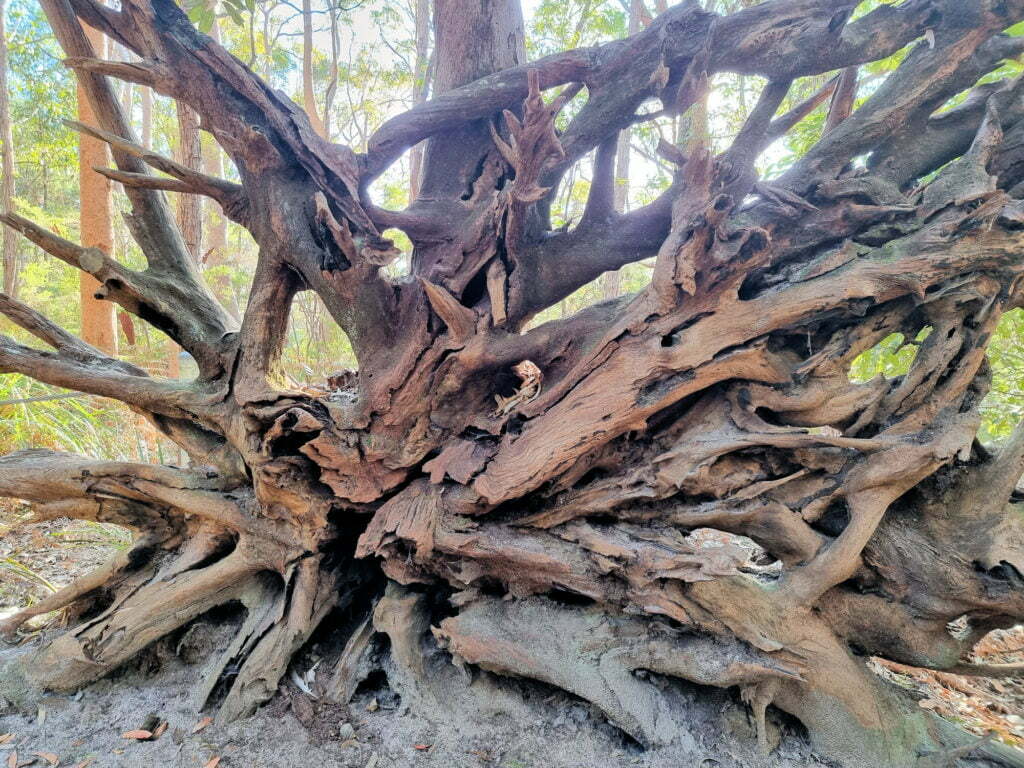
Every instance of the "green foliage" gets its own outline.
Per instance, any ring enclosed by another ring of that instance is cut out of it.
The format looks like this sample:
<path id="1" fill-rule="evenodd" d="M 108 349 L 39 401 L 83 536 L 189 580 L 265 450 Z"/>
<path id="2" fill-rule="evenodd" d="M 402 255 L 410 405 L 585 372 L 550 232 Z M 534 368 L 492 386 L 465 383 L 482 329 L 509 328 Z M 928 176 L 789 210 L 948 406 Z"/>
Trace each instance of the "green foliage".
<path id="1" fill-rule="evenodd" d="M 543 0 L 534 11 L 527 41 L 528 52 L 531 59 L 568 49 L 592 45 L 626 36 L 628 18 L 621 4 L 612 0 Z"/>
<path id="2" fill-rule="evenodd" d="M 932 329 L 928 326 L 920 331 L 911 343 L 905 343 L 904 333 L 891 334 L 876 345 L 860 355 L 853 361 L 849 373 L 849 380 L 859 382 L 867 381 L 878 375 L 882 375 L 890 379 L 906 374 L 915 358 L 920 344 L 926 339 Z"/>
<path id="3" fill-rule="evenodd" d="M 205 0 L 186 0 L 182 4 L 189 18 L 201 32 L 208 34 L 211 30 L 216 19 L 215 11 L 208 6 Z M 225 8 L 230 4 L 225 1 Z M 242 21 L 239 16 L 238 23 Z"/>
<path id="4" fill-rule="evenodd" d="M 21 199 L 47 209 L 62 209 L 76 204 L 77 144 L 74 136 L 61 122 L 74 116 L 75 92 L 73 81 L 67 70 L 58 64 L 63 55 L 52 36 L 44 14 L 37 3 L 26 0 L 15 0 L 9 10 L 8 31 L 10 104 L 16 156 L 17 194 Z"/>
<path id="5" fill-rule="evenodd" d="M 1003 315 L 988 348 L 988 359 L 992 369 L 993 378 L 990 392 L 982 406 L 983 423 L 980 438 L 985 441 L 1002 439 L 1008 436 L 1014 427 L 1024 419 L 1024 311 L 1015 310 Z"/>
<path id="6" fill-rule="evenodd" d="M 1001 318 L 987 351 L 992 377 L 991 388 L 981 407 L 982 423 L 978 438 L 987 443 L 1005 439 L 1024 418 L 1024 310 L 1013 310 Z M 926 326 L 911 343 L 906 343 L 903 333 L 892 334 L 856 358 L 850 367 L 849 376 L 852 381 L 865 382 L 881 374 L 890 379 L 905 375 L 910 369 L 920 345 L 932 329 Z"/>
<path id="7" fill-rule="evenodd" d="M 178 461 L 179 450 L 170 444 L 137 416 L 105 399 L 60 391 L 20 375 L 0 376 L 0 447 L 6 452 L 31 448 L 48 448 L 119 460 L 151 462 Z"/>

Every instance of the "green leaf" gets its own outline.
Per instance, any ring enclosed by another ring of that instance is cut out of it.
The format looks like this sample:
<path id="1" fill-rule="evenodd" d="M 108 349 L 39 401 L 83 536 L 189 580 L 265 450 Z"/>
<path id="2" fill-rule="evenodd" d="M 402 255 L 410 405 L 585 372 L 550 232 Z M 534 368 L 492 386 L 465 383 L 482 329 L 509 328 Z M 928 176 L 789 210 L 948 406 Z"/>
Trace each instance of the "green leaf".
<path id="1" fill-rule="evenodd" d="M 208 34 L 212 28 L 215 21 L 215 16 L 213 12 L 204 5 L 197 5 L 187 10 L 187 13 L 189 18 L 202 33 Z"/>
<path id="2" fill-rule="evenodd" d="M 225 4 L 225 10 L 234 23 L 238 26 L 244 26 L 244 20 L 238 10 L 227 4 Z"/>

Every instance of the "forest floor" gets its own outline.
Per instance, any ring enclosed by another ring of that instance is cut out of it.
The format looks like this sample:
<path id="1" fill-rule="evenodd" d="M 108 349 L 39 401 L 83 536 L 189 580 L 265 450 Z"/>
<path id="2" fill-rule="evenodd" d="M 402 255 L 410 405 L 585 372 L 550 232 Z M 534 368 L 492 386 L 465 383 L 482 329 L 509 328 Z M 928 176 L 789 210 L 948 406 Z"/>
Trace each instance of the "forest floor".
<path id="1" fill-rule="evenodd" d="M 159 644 L 128 669 L 75 695 L 46 697 L 32 712 L 19 709 L 0 697 L 0 765 L 50 765 L 115 768 L 157 765 L 213 768 L 332 765 L 360 768 L 405 768 L 409 766 L 479 766 L 483 768 L 576 768 L 603 766 L 737 768 L 752 765 L 786 768 L 819 765 L 792 724 L 778 720 L 772 730 L 775 750 L 767 763 L 755 753 L 753 728 L 742 704 L 729 692 L 686 692 L 698 719 L 707 717 L 707 729 L 695 725 L 691 736 L 678 745 L 644 751 L 572 696 L 523 681 L 512 684 L 519 702 L 470 729 L 448 717 L 433 721 L 400 704 L 385 685 L 363 687 L 348 709 L 313 700 L 289 680 L 282 685 L 279 696 L 252 718 L 229 725 L 212 724 L 191 702 L 191 686 L 202 673 L 200 661 L 206 649 L 179 638 L 175 644 Z M 126 532 L 113 526 L 62 520 L 15 528 L 27 511 L 18 505 L 0 502 L 0 618 L 103 563 L 116 550 L 130 544 Z M 874 670 L 886 680 L 911 691 L 923 706 L 979 734 L 993 732 L 995 738 L 1024 749 L 1024 680 L 982 680 L 932 672 L 874 660 Z M 992 634 L 976 648 L 979 659 L 991 663 L 1024 663 L 1024 627 Z M 29 631 L 15 645 L 0 645 L 0 661 L 38 642 L 40 633 Z M 155 727 L 166 722 L 155 740 L 124 738 L 126 732 Z M 202 643 L 216 648 L 225 629 L 211 625 Z M 726 729 L 710 726 L 724 718 Z"/>

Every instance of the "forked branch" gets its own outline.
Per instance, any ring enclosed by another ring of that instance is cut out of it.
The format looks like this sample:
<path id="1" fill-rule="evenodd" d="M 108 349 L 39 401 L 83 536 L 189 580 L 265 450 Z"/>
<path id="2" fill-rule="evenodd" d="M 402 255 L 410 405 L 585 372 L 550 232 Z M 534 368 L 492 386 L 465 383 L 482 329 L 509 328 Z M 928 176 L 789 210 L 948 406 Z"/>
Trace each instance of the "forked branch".
<path id="1" fill-rule="evenodd" d="M 78 131 L 108 144 L 114 149 L 141 160 L 151 167 L 169 175 L 179 182 L 180 186 L 172 191 L 183 191 L 207 196 L 217 201 L 228 217 L 244 225 L 243 214 L 248 205 L 241 185 L 211 176 L 147 150 L 135 143 L 104 130 L 76 121 L 67 121 L 68 125 Z M 99 172 L 130 187 L 159 189 L 168 187 L 155 186 L 164 179 L 144 174 L 97 168 Z"/>
<path id="2" fill-rule="evenodd" d="M 173 338 L 196 358 L 202 372 L 207 375 L 216 372 L 223 364 L 223 341 L 231 326 L 230 319 L 221 307 L 196 285 L 178 273 L 165 274 L 154 270 L 139 272 L 128 269 L 96 248 L 87 248 L 71 242 L 16 214 L 8 212 L 0 215 L 0 221 L 23 235 L 51 255 L 95 277 L 101 283 L 96 297 L 113 301 L 128 311 L 144 319 Z"/>

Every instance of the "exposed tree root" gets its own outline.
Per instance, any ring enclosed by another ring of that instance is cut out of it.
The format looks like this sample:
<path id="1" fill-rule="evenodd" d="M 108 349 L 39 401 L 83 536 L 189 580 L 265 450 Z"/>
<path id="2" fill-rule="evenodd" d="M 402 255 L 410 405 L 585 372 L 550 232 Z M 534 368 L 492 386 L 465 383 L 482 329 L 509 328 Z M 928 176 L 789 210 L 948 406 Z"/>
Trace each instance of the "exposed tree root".
<path id="1" fill-rule="evenodd" d="M 1024 0 L 933 0 L 884 6 L 852 20 L 853 1 L 773 0 L 722 18 L 688 2 L 671 7 L 630 40 L 548 57 L 524 69 L 516 4 L 438 1 L 437 97 L 382 126 L 363 155 L 319 137 L 299 109 L 190 24 L 171 0 L 41 0 L 99 121 L 80 129 L 109 143 L 132 209 L 128 220 L 148 265 L 135 271 L 8 212 L 0 218 L 54 257 L 101 280 L 100 294 L 167 333 L 198 361 L 196 382 L 166 382 L 93 349 L 19 301 L 0 296 L 0 312 L 54 351 L 0 337 L 0 370 L 127 402 L 190 455 L 191 469 L 97 461 L 45 451 L 0 458 L 0 494 L 29 500 L 41 518 L 67 515 L 129 526 L 136 544 L 112 564 L 3 624 L 7 632 L 40 613 L 73 604 L 82 621 L 35 651 L 27 668 L 42 686 L 68 692 L 110 673 L 142 649 L 221 605 L 245 609 L 238 631 L 207 665 L 195 701 L 240 718 L 267 701 L 320 625 L 362 616 L 334 669 L 327 695 L 345 705 L 368 673 L 381 668 L 407 705 L 447 716 L 517 706 L 498 675 L 532 678 L 581 696 L 643 745 L 670 742 L 682 727 L 660 684 L 672 679 L 737 691 L 750 705 L 763 752 L 771 706 L 798 718 L 817 749 L 846 765 L 909 768 L 979 754 L 1008 766 L 1021 763 L 992 744 L 973 744 L 878 680 L 863 663 L 865 653 L 934 669 L 965 670 L 963 658 L 986 632 L 1024 620 L 1024 531 L 1014 490 L 1024 468 L 1024 427 L 995 452 L 976 443 L 980 404 L 990 385 L 984 352 L 1002 315 L 1024 304 L 1024 80 L 976 84 L 1024 49 L 1024 39 L 999 33 L 1024 19 Z M 618 215 L 613 205 L 616 136 L 652 98 L 670 115 L 692 106 L 720 71 L 762 75 L 767 82 L 729 149 L 660 147 L 677 169 L 672 185 L 652 203 Z M 161 190 L 208 195 L 251 232 L 261 251 L 241 327 L 217 303 L 181 242 Z M 194 109 L 239 169 L 239 186 L 140 151 L 106 77 L 142 82 Z M 360 370 L 333 376 L 322 391 L 282 389 L 281 357 L 293 298 L 312 289 L 351 340 Z M 652 283 L 638 292 L 535 327 L 529 320 L 608 270 L 653 257 Z M 827 132 L 782 176 L 766 184 L 755 172 L 762 149 L 831 96 Z M 369 183 L 408 147 L 428 139 L 421 194 L 405 211 L 386 211 L 368 200 Z M 562 232 L 550 229 L 551 198 L 571 164 L 596 148 L 595 172 L 582 221 Z M 851 381 L 853 362 L 895 332 L 917 348 L 904 376 Z M 910 47 L 901 65 L 854 110 L 858 67 Z M 413 241 L 412 280 L 392 280 L 382 269 L 397 253 L 380 232 L 399 226 Z M 775 118 L 797 77 L 843 71 L 806 104 Z M 96 27 L 139 58 L 131 64 L 96 60 L 79 22 Z M 559 134 L 554 120 L 585 89 L 587 99 Z M 1020 669 L 969 668 L 978 674 L 1019 673 Z"/>
<path id="2" fill-rule="evenodd" d="M 238 597 L 241 582 L 255 573 L 239 552 L 200 570 L 190 571 L 166 581 L 155 581 L 137 586 L 125 595 L 119 596 L 107 610 L 51 642 L 33 660 L 38 680 L 47 688 L 64 691 L 73 691 L 115 669 L 151 643 L 213 608 Z"/>
<path id="3" fill-rule="evenodd" d="M 674 726 L 659 703 L 657 689 L 634 676 L 635 670 L 642 669 L 719 687 L 750 684 L 781 677 L 799 677 L 799 672 L 739 644 L 682 633 L 669 627 L 625 618 L 609 619 L 597 610 L 566 609 L 540 597 L 514 601 L 482 600 L 467 605 L 456 617 L 442 621 L 435 634 L 456 660 L 491 671 L 541 680 L 571 692 L 591 702 L 639 742 L 653 745 L 674 740 Z"/>

